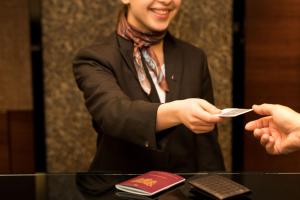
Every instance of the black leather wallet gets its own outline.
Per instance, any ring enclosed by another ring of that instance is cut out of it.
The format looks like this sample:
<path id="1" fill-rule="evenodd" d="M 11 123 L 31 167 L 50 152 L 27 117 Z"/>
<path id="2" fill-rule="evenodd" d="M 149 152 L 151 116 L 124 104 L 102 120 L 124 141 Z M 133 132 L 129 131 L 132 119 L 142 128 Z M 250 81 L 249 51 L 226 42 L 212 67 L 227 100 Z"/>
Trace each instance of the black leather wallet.
<path id="1" fill-rule="evenodd" d="M 224 199 L 229 199 L 246 196 L 247 195 L 251 193 L 250 189 L 236 182 L 235 182 L 228 178 L 218 175 L 207 175 L 205 176 L 197 177 L 188 181 L 188 183 L 192 185 L 196 190 L 198 192 L 205 195 L 210 197 L 210 198 L 223 200 Z"/>

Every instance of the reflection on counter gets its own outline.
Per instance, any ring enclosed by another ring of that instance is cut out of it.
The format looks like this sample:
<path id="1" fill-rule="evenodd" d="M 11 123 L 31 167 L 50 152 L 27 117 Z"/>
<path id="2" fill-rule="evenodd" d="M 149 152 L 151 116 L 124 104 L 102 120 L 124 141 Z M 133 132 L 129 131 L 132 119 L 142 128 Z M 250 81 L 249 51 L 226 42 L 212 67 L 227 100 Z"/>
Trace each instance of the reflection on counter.
<path id="1" fill-rule="evenodd" d="M 95 174 L 81 173 L 75 174 L 30 174 L 24 175 L 20 174 L 12 175 L 0 175 L 0 199 L 3 200 L 87 200 L 131 200 L 139 199 L 154 200 L 207 200 L 211 199 L 202 195 L 197 191 L 193 190 L 189 184 L 185 183 L 152 197 L 144 197 L 122 193 L 114 188 L 115 183 L 131 178 L 137 174 L 124 175 L 126 174 Z M 300 200 L 300 192 L 299 188 L 300 182 L 300 174 L 276 174 L 254 173 L 240 173 L 230 174 L 218 173 L 218 175 L 222 175 L 248 187 L 253 193 L 247 198 L 241 198 L 244 200 L 248 199 L 259 200 L 263 200 L 267 199 L 278 200 L 286 199 L 293 200 Z M 199 173 L 197 174 L 180 174 L 189 180 L 196 177 L 200 177 L 208 173 Z"/>

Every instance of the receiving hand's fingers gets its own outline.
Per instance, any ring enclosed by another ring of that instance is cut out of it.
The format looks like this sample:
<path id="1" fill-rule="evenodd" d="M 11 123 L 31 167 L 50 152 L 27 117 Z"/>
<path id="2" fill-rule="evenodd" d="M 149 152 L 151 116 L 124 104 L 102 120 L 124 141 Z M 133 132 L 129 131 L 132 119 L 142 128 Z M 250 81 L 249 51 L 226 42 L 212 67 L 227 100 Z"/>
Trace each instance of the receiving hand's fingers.
<path id="1" fill-rule="evenodd" d="M 263 134 L 260 141 L 261 145 L 266 146 L 269 141 L 269 135 L 267 134 Z"/>
<path id="2" fill-rule="evenodd" d="M 270 129 L 268 128 L 263 128 L 261 129 L 255 129 L 253 135 L 254 133 L 254 137 L 258 138 L 258 139 L 262 137 L 262 135 L 266 134 L 270 135 Z"/>
<path id="3" fill-rule="evenodd" d="M 260 129 L 255 129 L 253 133 L 254 137 L 258 139 L 260 139 L 263 134 L 263 131 Z"/>
<path id="4" fill-rule="evenodd" d="M 256 129 L 256 119 L 255 121 L 251 121 L 249 122 L 245 125 L 245 129 L 249 131 L 252 131 Z"/>
<path id="5" fill-rule="evenodd" d="M 270 154 L 276 154 L 274 147 L 275 145 L 275 140 L 271 135 L 269 138 L 269 142 L 267 143 L 265 147 L 267 152 Z"/>
<path id="6" fill-rule="evenodd" d="M 272 104 L 263 104 L 259 105 L 253 105 L 252 107 L 255 113 L 262 115 L 272 115 L 273 113 L 273 111 L 276 105 Z"/>
<path id="7" fill-rule="evenodd" d="M 260 118 L 260 119 L 248 122 L 245 127 L 246 130 L 251 131 L 255 130 L 255 129 L 267 127 L 269 126 L 270 121 L 272 118 L 271 116 L 267 116 L 267 117 Z"/>

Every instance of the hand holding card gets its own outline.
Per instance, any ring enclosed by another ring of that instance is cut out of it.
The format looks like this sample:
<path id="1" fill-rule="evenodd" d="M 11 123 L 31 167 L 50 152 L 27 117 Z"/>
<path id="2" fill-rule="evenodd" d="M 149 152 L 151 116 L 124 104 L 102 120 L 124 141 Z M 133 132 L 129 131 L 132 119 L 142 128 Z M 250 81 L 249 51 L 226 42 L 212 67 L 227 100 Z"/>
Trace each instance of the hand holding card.
<path id="1" fill-rule="evenodd" d="M 224 109 L 221 112 L 221 113 L 215 115 L 219 117 L 224 117 L 228 118 L 231 117 L 235 117 L 249 112 L 253 110 L 254 109 L 250 109 L 234 108 L 228 108 Z"/>

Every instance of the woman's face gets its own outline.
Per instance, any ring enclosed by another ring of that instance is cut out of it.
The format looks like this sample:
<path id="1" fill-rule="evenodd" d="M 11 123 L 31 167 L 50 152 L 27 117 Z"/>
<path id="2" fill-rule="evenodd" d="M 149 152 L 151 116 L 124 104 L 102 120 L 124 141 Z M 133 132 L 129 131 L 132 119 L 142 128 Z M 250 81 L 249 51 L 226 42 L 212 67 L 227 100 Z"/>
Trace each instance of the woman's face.
<path id="1" fill-rule="evenodd" d="M 122 0 L 123 3 L 128 5 L 128 12 L 127 19 L 129 23 L 140 30 L 145 32 L 154 31 L 163 31 L 167 29 L 171 21 L 177 13 L 179 8 L 181 4 L 181 0 Z"/>

